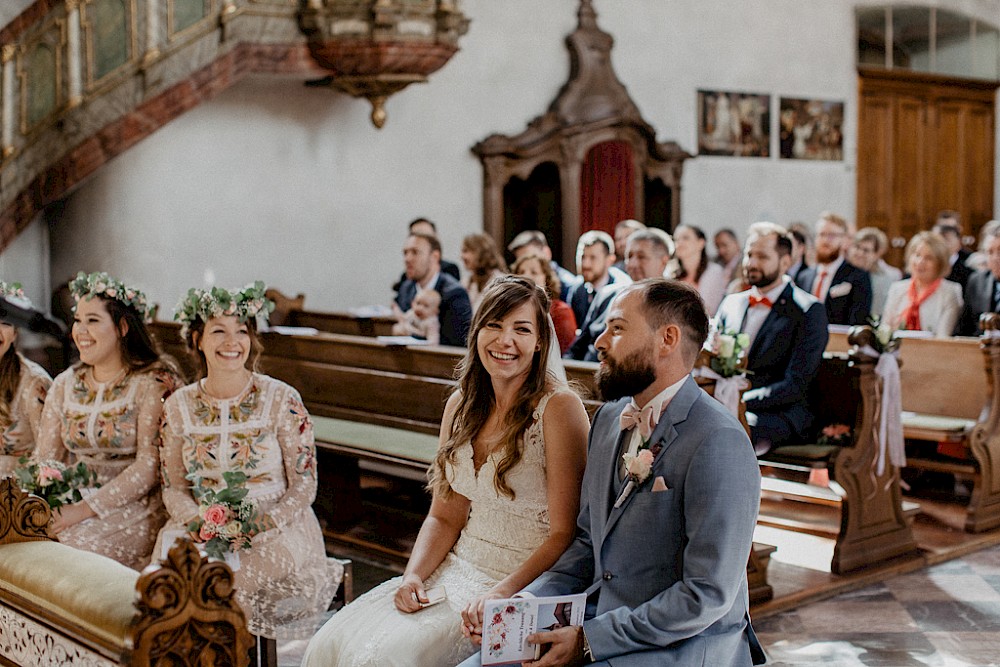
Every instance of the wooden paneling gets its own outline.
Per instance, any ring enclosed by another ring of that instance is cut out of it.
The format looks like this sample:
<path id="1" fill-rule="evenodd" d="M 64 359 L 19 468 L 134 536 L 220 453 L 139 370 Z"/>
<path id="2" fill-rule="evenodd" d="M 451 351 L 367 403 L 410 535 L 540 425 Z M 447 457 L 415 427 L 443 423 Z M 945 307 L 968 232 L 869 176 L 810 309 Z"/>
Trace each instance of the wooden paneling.
<path id="1" fill-rule="evenodd" d="M 952 209 L 962 213 L 967 233 L 976 234 L 982 224 L 993 217 L 995 83 L 947 79 L 933 76 L 908 73 L 860 70 L 859 98 L 857 227 L 874 226 L 882 228 L 895 243 L 887 259 L 892 263 L 902 265 L 903 245 L 914 233 L 931 227 L 939 210 Z"/>

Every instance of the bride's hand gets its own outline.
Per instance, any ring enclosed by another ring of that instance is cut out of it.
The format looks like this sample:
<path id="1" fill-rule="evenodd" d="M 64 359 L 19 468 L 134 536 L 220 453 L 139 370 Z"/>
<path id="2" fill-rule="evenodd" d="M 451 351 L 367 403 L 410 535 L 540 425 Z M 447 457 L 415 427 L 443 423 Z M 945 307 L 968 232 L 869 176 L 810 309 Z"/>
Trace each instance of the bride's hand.
<path id="1" fill-rule="evenodd" d="M 394 599 L 394 604 L 399 611 L 406 613 L 412 613 L 418 611 L 422 608 L 420 603 L 425 603 L 428 601 L 425 592 L 422 580 L 414 574 L 404 576 L 402 583 L 396 592 Z"/>
<path id="2" fill-rule="evenodd" d="M 500 597 L 491 591 L 472 600 L 461 613 L 462 619 L 462 630 L 464 635 L 478 647 L 482 642 L 484 602 L 487 600 Z"/>

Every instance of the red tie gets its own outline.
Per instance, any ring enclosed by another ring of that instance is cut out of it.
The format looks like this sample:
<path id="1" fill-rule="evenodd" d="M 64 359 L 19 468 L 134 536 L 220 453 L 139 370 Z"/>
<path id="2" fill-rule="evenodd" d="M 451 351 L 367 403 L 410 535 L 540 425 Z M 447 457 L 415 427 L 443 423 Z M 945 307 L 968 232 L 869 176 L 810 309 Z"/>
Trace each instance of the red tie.
<path id="1" fill-rule="evenodd" d="M 822 298 L 822 289 L 827 273 L 825 269 L 820 271 L 814 288 L 814 296 L 818 298 Z"/>
<path id="2" fill-rule="evenodd" d="M 765 296 L 759 298 L 749 294 L 749 307 L 762 306 L 767 308 L 771 308 L 773 304 L 769 298 Z"/>

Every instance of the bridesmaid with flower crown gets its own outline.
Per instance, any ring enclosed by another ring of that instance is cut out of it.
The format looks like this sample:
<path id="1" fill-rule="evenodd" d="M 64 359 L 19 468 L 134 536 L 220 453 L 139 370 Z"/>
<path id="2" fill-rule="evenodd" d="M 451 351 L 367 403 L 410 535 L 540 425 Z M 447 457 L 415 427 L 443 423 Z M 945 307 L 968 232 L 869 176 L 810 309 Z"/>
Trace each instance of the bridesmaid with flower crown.
<path id="1" fill-rule="evenodd" d="M 96 474 L 97 486 L 83 489 L 82 501 L 60 507 L 53 515 L 52 528 L 59 541 L 84 550 L 102 554 L 137 570 L 148 564 L 156 536 L 166 517 L 159 490 L 158 428 L 164 399 L 183 383 L 171 359 L 162 355 L 147 328 L 148 309 L 145 294 L 104 273 L 79 274 L 68 286 L 76 302 L 71 336 L 79 351 L 80 361 L 56 377 L 46 399 L 34 460 L 54 460 L 69 464 L 82 462 Z"/>
<path id="2" fill-rule="evenodd" d="M 13 473 L 20 457 L 31 455 L 38 435 L 45 399 L 52 380 L 46 371 L 40 366 L 22 356 L 16 349 L 17 329 L 10 324 L 0 323 L 0 477 Z M 0 295 L 20 305 L 31 307 L 19 283 L 9 284 L 0 280 Z"/>
<path id="3" fill-rule="evenodd" d="M 264 295 L 264 284 L 259 281 L 236 292 L 214 287 L 208 291 L 192 289 L 178 305 L 175 318 L 182 323 L 182 337 L 200 365 L 202 379 L 177 391 L 164 405 L 161 453 L 164 500 L 170 516 L 157 544 L 157 554 L 180 534 L 191 533 L 196 540 L 208 543 L 217 534 L 244 547 L 235 551 L 240 564 L 235 577 L 235 594 L 248 617 L 248 629 L 259 637 L 274 639 L 280 630 L 282 638 L 310 635 L 331 601 L 344 572 L 340 562 L 327 558 L 321 529 L 312 508 L 317 489 L 314 437 L 311 420 L 295 388 L 255 371 L 261 348 L 257 333 L 257 317 L 266 318 L 274 306 Z M 253 509 L 234 511 L 213 498 L 235 486 L 246 490 Z"/>

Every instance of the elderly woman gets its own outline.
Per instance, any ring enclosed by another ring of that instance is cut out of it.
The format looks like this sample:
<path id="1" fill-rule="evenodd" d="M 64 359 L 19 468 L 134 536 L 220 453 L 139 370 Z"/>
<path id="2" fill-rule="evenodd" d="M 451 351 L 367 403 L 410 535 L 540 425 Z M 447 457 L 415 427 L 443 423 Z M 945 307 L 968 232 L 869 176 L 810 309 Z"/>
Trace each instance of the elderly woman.
<path id="1" fill-rule="evenodd" d="M 890 286 L 886 302 L 883 319 L 896 328 L 927 331 L 938 337 L 948 337 L 952 335 L 963 306 L 962 289 L 960 285 L 944 279 L 950 270 L 948 249 L 943 238 L 938 233 L 925 231 L 917 234 L 908 243 L 905 254 L 907 269 L 912 277 L 894 283 Z"/>

